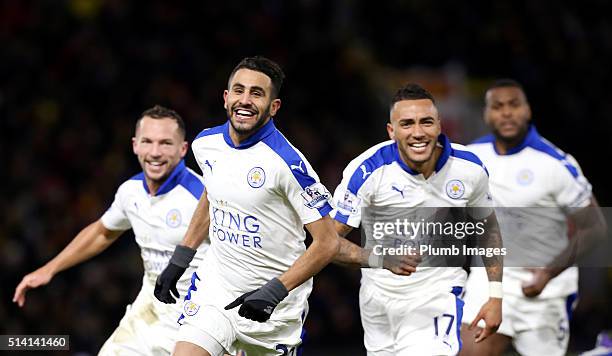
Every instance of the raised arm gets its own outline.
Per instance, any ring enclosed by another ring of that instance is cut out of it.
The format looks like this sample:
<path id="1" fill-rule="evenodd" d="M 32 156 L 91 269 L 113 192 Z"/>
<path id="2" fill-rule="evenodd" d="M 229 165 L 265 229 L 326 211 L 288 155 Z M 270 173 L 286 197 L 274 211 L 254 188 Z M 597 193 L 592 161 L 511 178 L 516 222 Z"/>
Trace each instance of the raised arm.
<path id="1" fill-rule="evenodd" d="M 48 284 L 54 276 L 58 273 L 82 262 L 102 252 L 116 240 L 121 235 L 123 231 L 113 231 L 106 228 L 99 219 L 80 231 L 74 238 L 62 251 L 46 264 L 25 276 L 17 287 L 14 294 L 13 301 L 21 307 L 25 304 L 26 294 L 28 290 Z"/>

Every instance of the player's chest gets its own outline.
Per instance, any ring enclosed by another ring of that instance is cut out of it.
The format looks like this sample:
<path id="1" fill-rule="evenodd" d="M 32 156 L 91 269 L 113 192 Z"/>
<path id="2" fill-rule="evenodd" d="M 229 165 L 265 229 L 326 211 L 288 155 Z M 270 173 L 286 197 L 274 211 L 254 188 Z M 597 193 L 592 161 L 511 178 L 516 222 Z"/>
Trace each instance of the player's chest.
<path id="1" fill-rule="evenodd" d="M 195 202 L 188 207 L 181 203 L 181 199 L 168 199 L 157 197 L 148 197 L 136 195 L 126 197 L 126 213 L 130 222 L 137 241 L 140 245 L 157 244 L 175 244 L 181 241 L 192 217 Z"/>
<path id="2" fill-rule="evenodd" d="M 222 205 L 231 203 L 244 206 L 265 204 L 271 200 L 279 198 L 277 191 L 277 176 L 279 168 L 278 161 L 264 154 L 254 152 L 233 150 L 210 155 L 202 160 L 202 169 L 204 174 L 205 185 L 209 200 Z"/>
<path id="3" fill-rule="evenodd" d="M 384 206 L 388 205 L 397 206 L 415 207 L 420 206 L 466 206 L 473 189 L 469 180 L 459 175 L 437 174 L 426 179 L 421 176 L 413 176 L 403 172 L 388 172 L 388 174 L 383 174 L 375 183 L 372 197 L 371 197 L 373 205 L 380 206 Z"/>
<path id="4" fill-rule="evenodd" d="M 489 181 L 491 193 L 495 202 L 503 206 L 528 206 L 535 205 L 550 199 L 550 192 L 552 184 L 550 174 L 550 168 L 545 162 L 541 162 L 527 158 L 521 158 L 517 156 L 499 157 L 486 164 L 489 171 L 490 177 Z"/>

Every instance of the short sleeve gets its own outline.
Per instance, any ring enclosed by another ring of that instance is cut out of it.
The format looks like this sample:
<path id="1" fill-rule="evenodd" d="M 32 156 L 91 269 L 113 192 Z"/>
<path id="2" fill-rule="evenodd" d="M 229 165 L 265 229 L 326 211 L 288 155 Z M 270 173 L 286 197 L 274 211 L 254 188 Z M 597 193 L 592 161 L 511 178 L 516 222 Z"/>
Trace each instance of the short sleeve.
<path id="1" fill-rule="evenodd" d="M 120 190 L 115 194 L 114 201 L 108 209 L 103 215 L 101 219 L 102 224 L 108 229 L 114 231 L 123 231 L 127 230 L 131 228 L 131 224 L 127 216 L 123 207 Z"/>
<path id="2" fill-rule="evenodd" d="M 364 197 L 364 192 L 366 192 L 371 183 L 371 179 L 365 178 L 371 178 L 371 174 L 366 177 L 358 170 L 360 166 L 361 161 L 356 159 L 350 163 L 344 171 L 342 181 L 337 187 L 334 193 L 333 202 L 334 209 L 331 214 L 334 219 L 353 228 L 359 228 L 361 221 L 361 209 L 367 205 L 367 201 Z"/>
<path id="3" fill-rule="evenodd" d="M 568 212 L 570 212 L 576 209 L 588 206 L 592 195 L 592 187 L 588 181 L 584 176 L 576 160 L 570 155 L 566 155 L 565 159 L 559 162 L 563 163 L 558 166 L 558 170 L 551 175 L 551 179 L 554 187 L 553 191 L 554 199 L 559 206 Z"/>
<path id="4" fill-rule="evenodd" d="M 478 220 L 482 219 L 490 215 L 493 211 L 493 203 L 489 188 L 489 178 L 485 170 L 482 169 L 474 181 L 472 193 L 467 204 L 469 215 Z"/>
<path id="5" fill-rule="evenodd" d="M 320 182 L 317 175 L 305 159 L 301 159 L 296 165 L 291 165 L 286 169 L 282 169 L 279 173 L 280 186 L 288 200 L 299 216 L 303 224 L 307 224 L 316 221 L 329 214 L 332 209 L 330 203 L 331 195 L 324 185 Z"/>

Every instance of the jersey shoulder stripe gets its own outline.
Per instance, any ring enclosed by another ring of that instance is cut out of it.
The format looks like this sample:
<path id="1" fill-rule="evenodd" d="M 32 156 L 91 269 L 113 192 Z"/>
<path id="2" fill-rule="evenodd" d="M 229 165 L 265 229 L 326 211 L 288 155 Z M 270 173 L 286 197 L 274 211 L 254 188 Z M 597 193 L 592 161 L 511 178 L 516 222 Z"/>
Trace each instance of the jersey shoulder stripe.
<path id="1" fill-rule="evenodd" d="M 390 140 L 382 143 L 365 152 L 366 156 L 370 150 L 374 149 L 374 152 L 365 159 L 360 162 L 356 160 L 357 164 L 354 169 L 350 177 L 348 184 L 348 190 L 355 195 L 367 180 L 375 171 L 384 166 L 391 164 L 396 161 L 396 157 L 397 155 L 395 142 Z"/>
<path id="2" fill-rule="evenodd" d="M 318 182 L 316 180 L 309 172 L 309 163 L 302 156 L 296 148 L 292 146 L 286 138 L 277 129 L 275 131 L 263 138 L 262 142 L 266 145 L 283 160 L 302 189 L 304 189 Z M 319 213 L 323 216 L 327 215 L 332 209 L 328 202 L 322 207 L 318 208 Z"/>
<path id="3" fill-rule="evenodd" d="M 141 172 L 131 177 L 129 180 L 138 180 L 143 181 L 144 179 L 144 172 Z"/>
<path id="4" fill-rule="evenodd" d="M 200 178 L 192 171 L 190 169 L 186 169 L 183 174 L 183 175 L 179 181 L 179 185 L 183 186 L 196 200 L 199 200 L 204 190 L 204 185 Z"/>
<path id="5" fill-rule="evenodd" d="M 194 140 L 194 141 L 200 138 L 212 135 L 219 134 L 223 134 L 223 133 L 226 128 L 228 124 L 228 122 L 225 123 L 225 124 L 217 126 L 211 128 L 207 128 L 203 130 L 198 134 Z"/>
<path id="6" fill-rule="evenodd" d="M 279 131 L 276 131 L 265 138 L 262 142 L 272 149 L 286 164 L 302 188 L 305 188 L 315 183 L 316 183 L 315 179 L 309 175 L 308 168 L 303 159 L 297 151 Z"/>
<path id="7" fill-rule="evenodd" d="M 476 154 L 467 150 L 462 150 L 458 148 L 460 147 L 462 148 L 466 146 L 455 145 L 457 144 L 452 144 L 451 156 L 471 162 L 483 168 L 488 177 L 489 175 L 488 170 L 484 164 Z"/>
<path id="8" fill-rule="evenodd" d="M 478 138 L 470 143 L 471 144 L 477 144 L 490 143 L 494 142 L 495 138 L 493 134 L 489 134 Z"/>
<path id="9" fill-rule="evenodd" d="M 528 146 L 538 151 L 542 152 L 559 161 L 570 173 L 575 179 L 579 177 L 578 169 L 567 160 L 567 154 L 558 148 L 553 144 L 549 141 L 542 137 L 537 140 L 535 140 Z"/>

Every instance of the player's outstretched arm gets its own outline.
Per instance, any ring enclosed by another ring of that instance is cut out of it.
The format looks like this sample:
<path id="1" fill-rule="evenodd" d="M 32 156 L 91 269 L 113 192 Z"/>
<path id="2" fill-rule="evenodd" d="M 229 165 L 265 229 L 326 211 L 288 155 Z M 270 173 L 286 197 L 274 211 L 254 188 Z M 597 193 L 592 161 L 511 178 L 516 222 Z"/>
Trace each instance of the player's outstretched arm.
<path id="1" fill-rule="evenodd" d="M 339 241 L 340 245 L 338 254 L 334 257 L 334 263 L 348 266 L 378 268 L 383 268 L 387 269 L 395 274 L 408 276 L 415 272 L 418 264 L 421 260 L 420 256 L 412 256 L 408 255 L 402 256 L 392 256 L 398 258 L 389 258 L 383 259 L 379 256 L 373 255 L 372 251 L 364 248 L 348 240 L 346 237 L 353 229 L 352 227 L 343 223 L 334 220 L 334 226 L 339 236 Z"/>
<path id="2" fill-rule="evenodd" d="M 317 273 L 324 267 L 331 262 L 338 252 L 339 248 L 338 236 L 328 215 L 316 221 L 305 225 L 314 240 L 303 255 L 299 257 L 289 269 L 278 278 L 274 278 L 260 288 L 244 294 L 225 307 L 226 310 L 241 306 L 238 312 L 240 316 L 259 322 L 264 322 L 268 320 L 275 308 L 288 294 L 291 290 L 300 285 Z"/>
<path id="3" fill-rule="evenodd" d="M 178 281 L 189 265 L 195 255 L 197 249 L 208 236 L 208 231 L 210 223 L 209 206 L 209 202 L 206 191 L 204 191 L 195 210 L 186 233 L 181 243 L 177 245 L 173 254 L 167 266 L 157 278 L 154 293 L 155 297 L 162 302 L 171 304 L 176 302 L 176 298 L 180 298 L 176 285 Z"/>
<path id="4" fill-rule="evenodd" d="M 503 292 L 502 288 L 503 264 L 503 255 L 494 255 L 491 257 L 482 257 L 487 273 L 489 281 L 489 299 L 482 307 L 470 326 L 470 330 L 474 328 L 480 320 L 484 320 L 485 324 L 484 328 L 476 331 L 475 336 L 475 342 L 477 343 L 482 341 L 492 334 L 496 332 L 502 320 L 502 302 Z M 486 248 L 496 248 L 501 249 L 503 246 L 502 239 L 495 213 L 493 212 L 486 218 L 481 221 L 485 224 L 485 231 L 486 235 L 479 239 L 479 246 Z"/>
<path id="5" fill-rule="evenodd" d="M 367 266 L 368 255 L 365 250 L 356 244 L 348 240 L 346 237 L 353 229 L 353 227 L 334 220 L 334 227 L 339 237 L 339 250 L 333 261 L 335 263 L 350 266 L 359 266 L 357 267 Z"/>
<path id="6" fill-rule="evenodd" d="M 30 289 L 36 288 L 48 284 L 54 276 L 58 273 L 84 261 L 100 253 L 113 243 L 124 231 L 115 231 L 109 230 L 98 220 L 81 230 L 69 244 L 56 256 L 50 261 L 43 266 L 25 276 L 16 288 L 13 300 L 21 307 L 25 304 L 26 292 Z"/>
<path id="7" fill-rule="evenodd" d="M 534 274 L 532 280 L 522 286 L 523 294 L 528 297 L 534 297 L 540 294 L 549 281 L 571 266 L 580 258 L 590 251 L 606 237 L 607 229 L 607 224 L 596 199 L 593 195 L 590 204 L 586 207 L 578 210 L 569 216 L 568 218 L 575 223 L 576 229 L 574 236 L 570 239 L 567 247 L 545 268 L 532 268 L 528 269 Z"/>
<path id="8" fill-rule="evenodd" d="M 332 220 L 328 215 L 305 226 L 312 236 L 313 241 L 303 255 L 299 257 L 287 271 L 278 278 L 289 291 L 300 285 L 313 276 L 333 260 L 339 250 L 340 244 L 337 233 L 334 227 Z"/>

